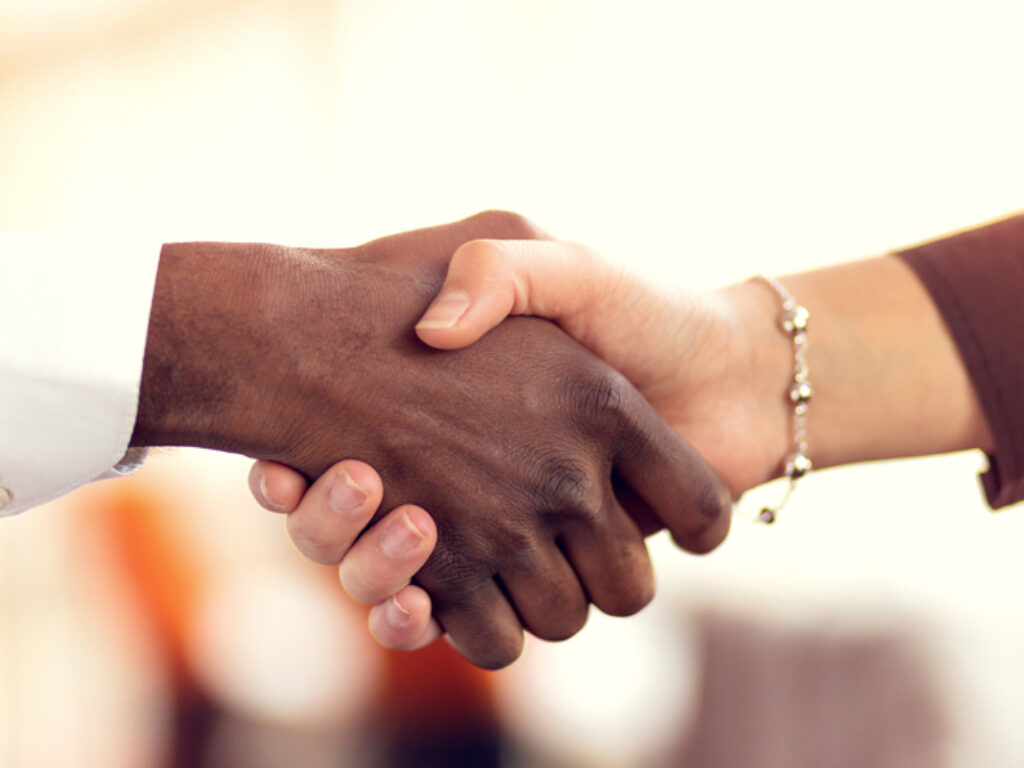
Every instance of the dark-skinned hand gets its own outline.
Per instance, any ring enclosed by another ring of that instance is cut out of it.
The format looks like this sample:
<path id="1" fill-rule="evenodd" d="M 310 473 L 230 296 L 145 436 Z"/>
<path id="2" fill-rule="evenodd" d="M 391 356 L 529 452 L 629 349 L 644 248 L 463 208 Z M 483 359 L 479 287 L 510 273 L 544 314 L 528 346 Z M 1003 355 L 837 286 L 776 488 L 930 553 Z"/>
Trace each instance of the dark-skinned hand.
<path id="1" fill-rule="evenodd" d="M 653 576 L 642 533 L 656 523 L 667 526 L 680 546 L 699 553 L 715 547 L 727 534 L 732 498 L 717 476 L 656 414 L 626 380 L 547 321 L 531 318 L 510 319 L 473 346 L 453 353 L 431 350 L 418 340 L 412 328 L 442 284 L 450 255 L 469 239 L 527 239 L 540 234 L 519 216 L 495 211 L 449 225 L 391 236 L 346 250 L 312 250 L 260 245 L 194 243 L 163 247 L 147 345 L 134 445 L 195 445 L 277 461 L 315 479 L 339 458 L 360 459 L 378 469 L 384 484 L 383 511 L 414 502 L 430 511 L 437 524 L 437 547 L 415 580 L 433 597 L 434 612 L 458 649 L 473 662 L 490 669 L 511 663 L 521 651 L 523 628 L 546 640 L 569 637 L 584 624 L 590 601 L 610 614 L 633 614 L 653 596 Z M 305 555 L 331 562 L 331 542 L 309 534 L 296 540 Z"/>

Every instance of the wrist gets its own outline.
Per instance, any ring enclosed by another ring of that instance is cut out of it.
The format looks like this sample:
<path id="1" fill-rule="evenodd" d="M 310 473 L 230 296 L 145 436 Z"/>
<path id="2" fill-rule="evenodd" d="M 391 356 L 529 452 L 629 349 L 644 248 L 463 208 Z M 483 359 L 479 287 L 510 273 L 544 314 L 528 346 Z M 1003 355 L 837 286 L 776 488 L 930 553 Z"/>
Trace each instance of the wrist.
<path id="1" fill-rule="evenodd" d="M 186 445 L 266 456 L 270 443 L 270 431 L 264 428 L 260 407 L 260 384 L 265 381 L 265 342 L 271 338 L 266 325 L 273 299 L 271 276 L 280 272 L 281 263 L 288 258 L 288 249 L 273 246 L 217 243 L 185 243 L 165 245 L 161 252 L 147 338 L 136 423 L 131 445 Z"/>
<path id="2" fill-rule="evenodd" d="M 779 327 L 780 301 L 768 286 L 759 281 L 748 280 L 719 290 L 718 294 L 735 319 L 735 325 L 745 340 L 746 354 L 737 358 L 742 366 L 733 374 L 745 382 L 745 395 L 751 411 L 749 434 L 761 443 L 763 455 L 756 475 L 752 475 L 743 491 L 784 475 L 786 458 L 792 451 L 792 405 L 786 396 L 792 382 L 793 360 L 792 344 Z"/>
<path id="3" fill-rule="evenodd" d="M 852 463 L 987 447 L 988 433 L 973 387 L 944 322 L 926 290 L 907 265 L 898 258 L 883 256 L 785 277 L 782 281 L 811 314 L 809 362 L 816 391 L 808 416 L 811 457 L 818 468 Z"/>

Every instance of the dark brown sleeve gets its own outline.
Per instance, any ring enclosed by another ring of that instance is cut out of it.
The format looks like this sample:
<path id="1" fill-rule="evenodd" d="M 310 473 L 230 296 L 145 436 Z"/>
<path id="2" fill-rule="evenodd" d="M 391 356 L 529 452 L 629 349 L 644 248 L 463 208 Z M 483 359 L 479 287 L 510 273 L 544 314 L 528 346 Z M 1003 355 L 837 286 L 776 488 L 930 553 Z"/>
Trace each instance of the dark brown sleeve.
<path id="1" fill-rule="evenodd" d="M 994 441 L 995 453 L 989 457 L 990 468 L 981 478 L 990 505 L 995 508 L 1024 500 L 1024 214 L 903 251 L 899 255 L 916 271 L 944 317 L 967 368 L 985 414 Z"/>

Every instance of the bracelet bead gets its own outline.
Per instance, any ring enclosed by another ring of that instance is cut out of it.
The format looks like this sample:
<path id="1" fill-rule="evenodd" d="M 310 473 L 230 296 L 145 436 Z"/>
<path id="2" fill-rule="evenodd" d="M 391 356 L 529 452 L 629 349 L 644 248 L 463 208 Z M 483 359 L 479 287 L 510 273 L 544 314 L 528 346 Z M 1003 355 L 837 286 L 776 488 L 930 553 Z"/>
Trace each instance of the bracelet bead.
<path id="1" fill-rule="evenodd" d="M 773 507 L 763 506 L 758 518 L 762 523 L 773 523 L 795 488 L 797 481 L 812 471 L 813 464 L 808 455 L 806 420 L 808 405 L 814 394 L 807 362 L 807 330 L 810 318 L 810 312 L 794 300 L 785 287 L 775 279 L 759 274 L 755 279 L 763 281 L 774 291 L 781 301 L 782 309 L 779 319 L 780 328 L 791 338 L 794 358 L 792 380 L 786 394 L 789 402 L 793 405 L 792 426 L 794 449 L 786 458 L 784 471 L 789 484 L 781 501 Z"/>

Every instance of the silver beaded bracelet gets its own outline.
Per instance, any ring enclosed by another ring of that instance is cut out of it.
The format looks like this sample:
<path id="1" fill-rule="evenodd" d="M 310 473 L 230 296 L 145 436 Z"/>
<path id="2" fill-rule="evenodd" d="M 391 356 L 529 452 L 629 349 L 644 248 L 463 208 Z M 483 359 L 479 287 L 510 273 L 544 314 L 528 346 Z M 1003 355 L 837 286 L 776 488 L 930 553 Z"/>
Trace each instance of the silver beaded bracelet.
<path id="1" fill-rule="evenodd" d="M 783 285 L 773 278 L 761 274 L 755 277 L 770 286 L 782 301 L 782 310 L 779 320 L 781 329 L 791 338 L 794 355 L 793 378 L 787 393 L 787 399 L 794 406 L 792 419 L 794 450 L 786 459 L 785 473 L 788 483 L 784 496 L 774 507 L 764 506 L 757 519 L 766 524 L 773 523 L 795 489 L 798 480 L 811 471 L 812 463 L 808 455 L 806 417 L 813 390 L 810 383 L 807 359 L 807 329 L 809 318 L 808 310 L 796 302 Z"/>

